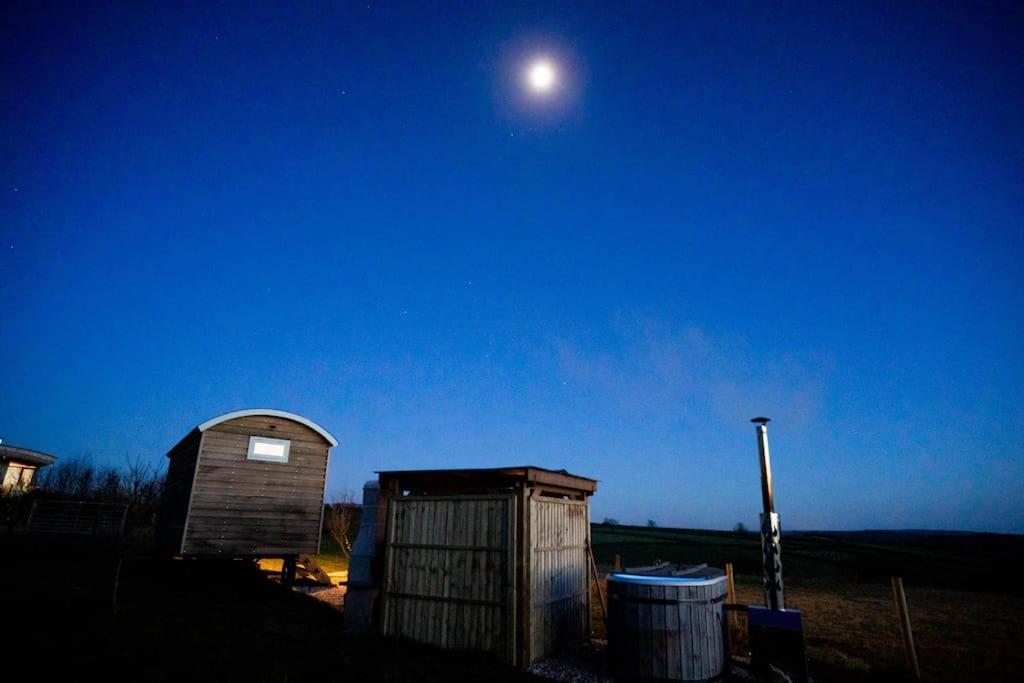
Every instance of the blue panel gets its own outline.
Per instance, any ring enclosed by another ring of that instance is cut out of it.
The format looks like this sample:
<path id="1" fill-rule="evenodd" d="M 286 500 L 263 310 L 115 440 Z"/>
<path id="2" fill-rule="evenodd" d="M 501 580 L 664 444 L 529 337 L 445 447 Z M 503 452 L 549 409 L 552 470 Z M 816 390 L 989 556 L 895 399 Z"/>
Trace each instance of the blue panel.
<path id="1" fill-rule="evenodd" d="M 748 606 L 749 627 L 765 627 L 792 630 L 802 630 L 801 610 L 774 610 L 761 606 Z"/>

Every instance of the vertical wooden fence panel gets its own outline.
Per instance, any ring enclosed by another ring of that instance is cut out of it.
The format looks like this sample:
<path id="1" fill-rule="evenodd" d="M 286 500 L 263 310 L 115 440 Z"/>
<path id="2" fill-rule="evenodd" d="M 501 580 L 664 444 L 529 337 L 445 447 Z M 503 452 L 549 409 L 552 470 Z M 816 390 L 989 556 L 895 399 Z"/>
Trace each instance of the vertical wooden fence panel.
<path id="1" fill-rule="evenodd" d="M 392 499 L 387 544 L 387 566 L 384 586 L 383 631 L 385 635 L 401 637 L 441 647 L 493 652 L 511 663 L 515 654 L 514 604 L 515 497 L 506 495 L 460 496 L 446 497 L 410 496 Z"/>
<path id="2" fill-rule="evenodd" d="M 531 622 L 528 663 L 541 659 L 562 647 L 586 639 L 589 631 L 589 562 L 586 554 L 589 529 L 586 502 L 535 496 L 529 498 L 530 513 L 529 517 Z"/>

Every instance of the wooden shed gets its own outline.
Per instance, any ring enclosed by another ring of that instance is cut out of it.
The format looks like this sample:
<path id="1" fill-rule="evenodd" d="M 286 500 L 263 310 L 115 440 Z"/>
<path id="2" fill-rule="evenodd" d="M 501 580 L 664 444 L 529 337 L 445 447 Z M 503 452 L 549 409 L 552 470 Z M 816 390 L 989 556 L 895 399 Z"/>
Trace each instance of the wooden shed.
<path id="1" fill-rule="evenodd" d="M 442 647 L 493 652 L 511 664 L 527 666 L 566 645 L 586 640 L 590 633 L 589 496 L 596 492 L 596 480 L 538 467 L 524 466 L 492 469 L 394 471 L 379 472 L 380 496 L 378 505 L 386 508 L 382 542 L 384 554 L 379 629 L 385 635 L 402 637 Z"/>
<path id="2" fill-rule="evenodd" d="M 170 459 L 157 531 L 157 545 L 164 553 L 186 556 L 251 557 L 281 557 L 287 559 L 319 550 L 329 449 L 338 444 L 332 435 L 314 422 L 293 413 L 269 409 L 253 409 L 225 414 L 198 425 L 166 454 Z"/>

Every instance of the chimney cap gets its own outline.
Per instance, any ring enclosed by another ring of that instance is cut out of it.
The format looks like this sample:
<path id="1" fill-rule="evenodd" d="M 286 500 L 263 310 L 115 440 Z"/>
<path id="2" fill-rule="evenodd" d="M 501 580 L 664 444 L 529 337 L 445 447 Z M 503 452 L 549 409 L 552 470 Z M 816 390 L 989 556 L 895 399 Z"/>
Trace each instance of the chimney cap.
<path id="1" fill-rule="evenodd" d="M 756 417 L 751 419 L 751 423 L 756 423 L 764 425 L 770 421 L 770 418 L 764 417 Z"/>

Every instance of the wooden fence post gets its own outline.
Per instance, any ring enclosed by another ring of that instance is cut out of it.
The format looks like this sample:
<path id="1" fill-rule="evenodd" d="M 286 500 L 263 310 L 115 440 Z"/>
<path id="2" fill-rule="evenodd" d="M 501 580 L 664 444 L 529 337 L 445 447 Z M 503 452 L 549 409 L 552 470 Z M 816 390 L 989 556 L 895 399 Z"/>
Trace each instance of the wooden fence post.
<path id="1" fill-rule="evenodd" d="M 600 581 L 600 578 L 593 553 L 591 545 L 587 544 L 587 553 L 589 558 L 591 570 L 594 578 L 594 582 L 596 586 L 602 611 L 602 616 L 607 631 L 607 605 Z"/>
<path id="2" fill-rule="evenodd" d="M 916 680 L 920 680 L 921 676 L 916 652 L 902 579 L 898 577 L 892 577 L 892 583 L 893 595 L 900 623 L 903 641 L 903 645 L 906 662 Z"/>
<path id="3" fill-rule="evenodd" d="M 738 623 L 738 619 L 733 610 L 726 611 L 726 625 L 728 637 L 730 644 L 738 642 L 737 633 L 739 628 Z M 725 567 L 726 571 L 727 585 L 727 604 L 732 605 L 736 603 L 736 597 L 734 581 L 734 571 L 732 563 L 726 563 Z"/>
<path id="4" fill-rule="evenodd" d="M 618 572 L 622 572 L 621 555 L 619 554 L 615 554 L 614 559 L 613 571 Z"/>

